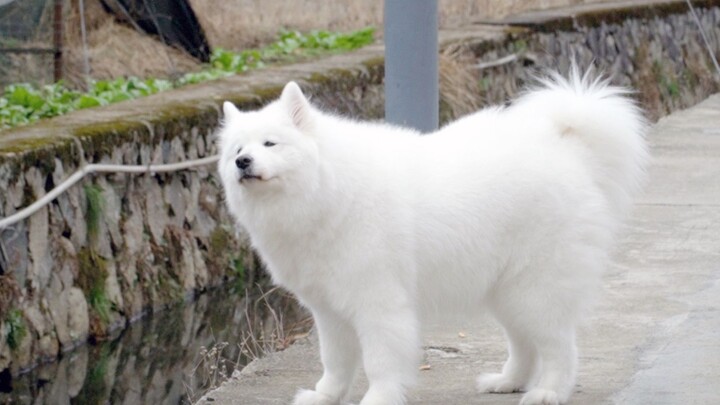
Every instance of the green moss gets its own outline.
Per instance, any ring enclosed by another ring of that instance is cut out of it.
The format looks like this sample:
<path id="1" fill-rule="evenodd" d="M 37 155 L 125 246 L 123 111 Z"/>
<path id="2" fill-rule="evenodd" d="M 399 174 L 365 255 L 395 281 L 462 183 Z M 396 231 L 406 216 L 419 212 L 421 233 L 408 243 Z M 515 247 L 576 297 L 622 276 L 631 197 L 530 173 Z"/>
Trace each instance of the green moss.
<path id="1" fill-rule="evenodd" d="M 60 138 L 60 139 L 52 137 L 36 137 L 32 138 L 20 138 L 0 147 L 0 154 L 21 154 L 31 150 L 45 148 L 49 146 L 58 146 L 58 144 L 63 144 L 69 142 L 69 140 Z"/>
<path id="2" fill-rule="evenodd" d="M 108 372 L 108 367 L 110 362 L 110 358 L 112 353 L 109 345 L 105 344 L 99 351 L 97 358 L 93 358 L 92 365 L 86 376 L 82 386 L 83 388 L 73 400 L 72 403 L 87 404 L 100 404 L 109 403 L 108 398 L 108 388 L 106 382 L 106 376 Z"/>
<path id="3" fill-rule="evenodd" d="M 512 44 L 512 48 L 514 52 L 523 52 L 527 50 L 528 48 L 528 42 L 524 39 L 515 39 Z"/>
<path id="4" fill-rule="evenodd" d="M 331 81 L 331 77 L 325 74 L 317 73 L 319 72 L 313 72 L 307 80 L 310 83 L 320 85 L 326 85 Z"/>
<path id="5" fill-rule="evenodd" d="M 689 87 L 689 88 L 693 89 L 699 85 L 700 81 L 699 76 L 689 68 L 685 68 L 683 71 L 681 76 L 683 80 Z"/>
<path id="6" fill-rule="evenodd" d="M 243 292 L 245 288 L 246 274 L 246 270 L 243 261 L 243 257 L 237 257 L 231 260 L 231 264 L 234 272 L 233 276 L 234 278 L 233 287 L 232 287 L 235 292 Z"/>
<path id="7" fill-rule="evenodd" d="M 88 124 L 72 128 L 71 135 L 80 139 L 88 160 L 92 161 L 103 156 L 111 155 L 118 145 L 129 143 L 156 144 L 162 140 L 167 140 L 186 133 L 189 128 L 198 127 L 202 130 L 211 130 L 217 126 L 218 118 L 217 110 L 211 106 L 198 107 L 193 104 L 172 104 L 151 112 L 149 119 L 153 126 L 153 132 L 161 132 L 161 136 L 154 136 L 146 124 L 140 121 L 124 119 Z M 71 138 L 46 136 L 30 137 L 26 136 L 0 145 L 0 164 L 10 164 L 12 172 L 17 175 L 29 167 L 38 167 L 45 173 L 53 172 L 56 158 L 64 162 L 74 162 L 78 160 L 77 149 Z M 28 131 L 24 127 L 7 132 L 11 135 L 13 131 Z"/>
<path id="8" fill-rule="evenodd" d="M 671 98 L 675 99 L 679 98 L 680 94 L 680 86 L 677 80 L 672 79 L 668 79 L 663 83 L 668 93 L 671 97 Z"/>
<path id="9" fill-rule="evenodd" d="M 93 288 L 89 293 L 88 302 L 90 305 L 96 312 L 101 320 L 107 325 L 110 321 L 111 303 L 105 292 L 104 286 L 101 288 Z"/>
<path id="10" fill-rule="evenodd" d="M 228 94 L 222 98 L 222 101 L 229 101 L 241 110 L 254 110 L 260 107 L 264 104 L 262 99 L 257 95 L 239 94 Z"/>
<path id="11" fill-rule="evenodd" d="M 661 61 L 657 60 L 654 60 L 651 67 L 651 70 L 653 74 L 656 78 L 661 79 L 663 76 L 663 69 Z"/>
<path id="12" fill-rule="evenodd" d="M 478 87 L 480 91 L 480 92 L 485 93 L 489 91 L 490 89 L 491 83 L 491 79 L 488 77 L 482 77 L 478 82 Z"/>
<path id="13" fill-rule="evenodd" d="M 10 311 L 5 319 L 6 329 L 6 341 L 8 345 L 12 350 L 16 350 L 27 333 L 27 329 L 25 323 L 22 313 L 18 308 Z"/>
<path id="14" fill-rule="evenodd" d="M 193 104 L 170 104 L 155 112 L 151 120 L 155 127 L 156 134 L 161 136 L 166 140 L 171 139 L 182 134 L 190 128 L 195 127 L 215 127 L 218 119 L 218 114 L 216 109 L 209 106 L 199 107 Z M 164 134 L 157 134 L 162 131 Z"/>
<path id="15" fill-rule="evenodd" d="M 208 242 L 207 262 L 209 271 L 216 276 L 227 276 L 229 271 L 231 270 L 231 263 L 230 254 L 236 252 L 234 248 L 234 241 L 232 236 L 228 230 L 221 226 L 217 226 L 210 234 Z"/>
<path id="16" fill-rule="evenodd" d="M 166 305 L 182 301 L 184 297 L 184 292 L 182 286 L 181 286 L 176 274 L 172 272 L 172 269 L 165 267 L 166 271 L 159 271 L 157 277 L 157 288 L 156 292 L 162 305 Z"/>
<path id="17" fill-rule="evenodd" d="M 376 84 L 382 84 L 384 79 L 385 69 L 385 61 L 384 57 L 380 56 L 378 57 L 372 58 L 365 60 L 361 63 L 367 70 L 369 83 Z"/>
<path id="18" fill-rule="evenodd" d="M 89 185 L 84 187 L 87 205 L 86 218 L 86 224 L 88 237 L 91 243 L 97 243 L 98 238 L 100 219 L 101 221 L 104 204 L 102 193 L 102 189 L 96 185 Z"/>
<path id="19" fill-rule="evenodd" d="M 332 78 L 335 83 L 338 87 L 346 88 L 353 87 L 357 81 L 359 76 L 357 70 L 351 69 L 345 69 L 336 68 L 328 70 L 328 73 Z"/>
<path id="20" fill-rule="evenodd" d="M 652 65 L 651 70 L 656 80 L 660 85 L 663 90 L 673 99 L 677 99 L 680 95 L 680 85 L 677 78 L 674 73 L 668 72 L 664 69 L 663 65 L 659 60 L 655 60 Z"/>
<path id="21" fill-rule="evenodd" d="M 90 160 L 97 159 L 103 156 L 111 155 L 117 146 L 129 143 L 137 143 L 149 145 L 156 145 L 160 142 L 169 140 L 187 133 L 190 128 L 197 127 L 203 130 L 210 130 L 217 126 L 218 114 L 216 109 L 208 105 L 201 107 L 188 103 L 176 103 L 162 106 L 149 112 L 147 119 L 153 129 L 148 128 L 147 124 L 139 120 L 120 120 L 80 126 L 74 129 L 73 134 L 81 140 Z"/>
<path id="22" fill-rule="evenodd" d="M 363 61 L 360 63 L 365 67 L 370 70 L 383 69 L 384 71 L 385 62 L 385 58 L 382 56 L 378 56 L 376 57 L 370 58 Z"/>
<path id="23" fill-rule="evenodd" d="M 142 122 L 125 120 L 114 120 L 82 125 L 74 129 L 73 134 L 82 138 L 90 137 L 103 136 L 110 134 L 123 135 L 130 135 L 134 131 L 142 131 L 147 129 Z M 127 139 L 132 140 L 132 137 Z"/>
<path id="24" fill-rule="evenodd" d="M 104 155 L 110 155 L 118 145 L 125 143 L 138 142 L 147 142 L 150 138 L 149 130 L 143 123 L 138 121 L 116 120 L 117 121 L 102 122 L 91 124 L 81 126 L 73 130 L 73 135 L 80 139 L 87 155 L 97 158 Z"/>
<path id="25" fill-rule="evenodd" d="M 529 28 L 518 26 L 507 26 L 503 28 L 503 30 L 507 35 L 513 36 L 517 36 L 526 34 L 530 32 Z"/>
<path id="26" fill-rule="evenodd" d="M 324 89 L 330 89 L 334 91 L 350 91 L 362 83 L 369 84 L 376 83 L 380 84 L 382 81 L 382 73 L 373 75 L 373 74 L 363 76 L 361 71 L 354 69 L 342 69 L 337 68 L 328 70 L 323 73 L 313 73 L 307 81 Z"/>
<path id="27" fill-rule="evenodd" d="M 106 261 L 91 249 L 87 248 L 82 248 L 78 254 L 78 259 L 79 269 L 76 283 L 83 291 L 87 300 L 91 307 L 103 322 L 108 323 L 110 316 L 110 303 L 105 290 L 105 281 L 108 275 L 107 266 Z"/>
<path id="28" fill-rule="evenodd" d="M 254 94 L 258 96 L 261 101 L 262 105 L 266 104 L 278 98 L 281 94 L 284 86 L 280 85 L 270 85 L 262 87 L 253 87 L 252 90 Z"/>
<path id="29" fill-rule="evenodd" d="M 163 305 L 183 300 L 185 292 L 182 285 L 182 266 L 188 265 L 183 260 L 183 251 L 185 248 L 183 240 L 189 237 L 187 231 L 181 228 L 173 227 L 166 228 L 163 236 L 165 243 L 161 246 L 156 246 L 152 249 L 160 253 L 155 255 L 155 260 L 154 264 L 158 270 L 156 274 L 155 286 L 157 295 Z"/>
<path id="30" fill-rule="evenodd" d="M 52 173 L 55 169 L 56 158 L 65 161 L 75 155 L 75 147 L 70 139 L 64 138 L 38 137 L 36 138 L 21 138 L 0 146 L 0 164 L 8 164 L 12 177 L 17 177 L 26 170 L 31 167 L 36 167 L 45 175 Z"/>
<path id="31" fill-rule="evenodd" d="M 211 232 L 209 240 L 209 251 L 212 256 L 222 254 L 227 251 L 230 246 L 232 236 L 231 236 L 229 232 L 222 227 L 218 226 Z"/>

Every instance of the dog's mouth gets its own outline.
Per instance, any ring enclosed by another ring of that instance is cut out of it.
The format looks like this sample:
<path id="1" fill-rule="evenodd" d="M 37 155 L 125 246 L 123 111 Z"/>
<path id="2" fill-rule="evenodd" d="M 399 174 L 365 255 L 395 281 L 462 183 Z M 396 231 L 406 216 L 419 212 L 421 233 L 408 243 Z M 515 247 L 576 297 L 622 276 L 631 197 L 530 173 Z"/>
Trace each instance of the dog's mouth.
<path id="1" fill-rule="evenodd" d="M 262 177 L 258 175 L 245 173 L 239 178 L 239 182 L 241 183 L 246 182 L 258 181 L 262 181 L 263 179 Z"/>

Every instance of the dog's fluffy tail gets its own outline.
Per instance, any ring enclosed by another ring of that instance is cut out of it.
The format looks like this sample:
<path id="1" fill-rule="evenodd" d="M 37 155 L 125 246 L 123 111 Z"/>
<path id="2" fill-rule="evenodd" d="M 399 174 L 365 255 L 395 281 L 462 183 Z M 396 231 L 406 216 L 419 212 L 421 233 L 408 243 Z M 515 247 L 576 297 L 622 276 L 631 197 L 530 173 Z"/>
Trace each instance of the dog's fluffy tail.
<path id="1" fill-rule="evenodd" d="M 527 107 L 550 118 L 561 136 L 576 139 L 587 148 L 592 175 L 607 197 L 610 209 L 621 219 L 631 206 L 632 197 L 638 192 L 645 174 L 645 169 L 649 156 L 645 137 L 648 124 L 641 111 L 629 96 L 630 90 L 609 85 L 609 81 L 599 77 L 593 78 L 591 70 L 582 75 L 577 67 L 573 65 L 568 79 L 556 74 L 539 79 L 540 86 L 527 93 L 518 100 L 518 106 Z"/>

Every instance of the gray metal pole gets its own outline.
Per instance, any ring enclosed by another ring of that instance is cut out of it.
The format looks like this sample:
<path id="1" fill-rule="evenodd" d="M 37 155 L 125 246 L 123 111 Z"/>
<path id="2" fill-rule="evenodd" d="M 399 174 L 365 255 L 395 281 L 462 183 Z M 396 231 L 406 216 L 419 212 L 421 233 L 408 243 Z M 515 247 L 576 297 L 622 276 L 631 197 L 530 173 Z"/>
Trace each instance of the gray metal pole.
<path id="1" fill-rule="evenodd" d="M 384 0 L 385 67 L 385 118 L 387 122 L 415 128 L 422 132 L 433 132 L 438 126 L 439 102 L 438 71 L 438 15 L 437 0 Z"/>

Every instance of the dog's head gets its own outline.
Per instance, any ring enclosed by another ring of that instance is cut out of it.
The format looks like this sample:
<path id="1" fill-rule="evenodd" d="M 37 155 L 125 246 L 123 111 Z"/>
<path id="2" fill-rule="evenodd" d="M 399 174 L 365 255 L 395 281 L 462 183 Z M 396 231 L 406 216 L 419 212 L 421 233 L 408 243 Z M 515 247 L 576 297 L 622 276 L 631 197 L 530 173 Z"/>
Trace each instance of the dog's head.
<path id="1" fill-rule="evenodd" d="M 313 128 L 317 112 L 309 103 L 296 83 L 290 82 L 285 87 L 279 99 L 258 111 L 240 112 L 230 101 L 223 104 L 224 121 L 218 136 L 221 156 L 219 164 L 219 170 L 228 196 L 237 193 L 259 193 L 263 194 L 281 191 L 288 192 L 292 190 L 303 191 L 317 180 L 318 162 L 318 150 Z"/>

